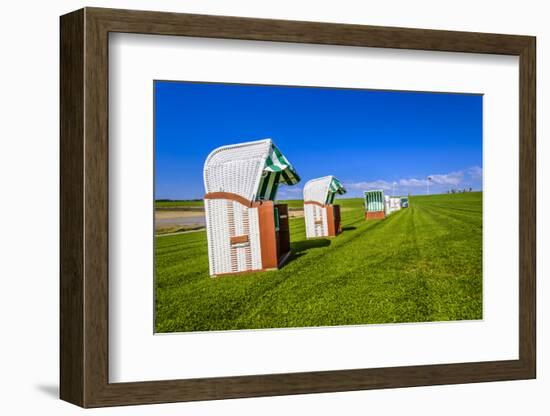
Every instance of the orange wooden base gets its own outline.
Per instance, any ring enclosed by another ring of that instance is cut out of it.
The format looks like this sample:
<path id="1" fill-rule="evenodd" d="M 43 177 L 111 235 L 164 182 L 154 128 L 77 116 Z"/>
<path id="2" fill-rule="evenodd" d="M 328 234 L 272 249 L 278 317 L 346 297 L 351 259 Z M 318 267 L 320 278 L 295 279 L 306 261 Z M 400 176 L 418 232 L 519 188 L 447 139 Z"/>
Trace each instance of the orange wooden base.
<path id="1" fill-rule="evenodd" d="M 340 206 L 338 205 L 327 205 L 326 208 L 328 230 L 328 237 L 332 237 L 336 236 L 341 233 Z"/>
<path id="2" fill-rule="evenodd" d="M 365 218 L 366 220 L 377 219 L 384 219 L 385 217 L 385 212 L 383 211 L 369 211 L 365 213 Z"/>

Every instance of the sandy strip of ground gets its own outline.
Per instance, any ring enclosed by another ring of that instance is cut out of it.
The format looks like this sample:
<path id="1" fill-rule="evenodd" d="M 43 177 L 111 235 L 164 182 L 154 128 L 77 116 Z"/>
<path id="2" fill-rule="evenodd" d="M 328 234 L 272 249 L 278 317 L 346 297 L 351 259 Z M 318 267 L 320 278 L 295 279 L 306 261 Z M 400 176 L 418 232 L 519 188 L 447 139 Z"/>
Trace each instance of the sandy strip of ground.
<path id="1" fill-rule="evenodd" d="M 155 220 L 167 220 L 174 219 L 174 220 L 186 218 L 187 219 L 191 219 L 195 218 L 197 219 L 204 218 L 204 212 L 190 211 L 185 211 L 181 210 L 177 211 L 159 210 L 155 210 Z M 304 216 L 304 210 L 289 210 L 289 215 L 291 218 L 300 217 Z M 199 220 L 200 223 L 204 221 Z"/>

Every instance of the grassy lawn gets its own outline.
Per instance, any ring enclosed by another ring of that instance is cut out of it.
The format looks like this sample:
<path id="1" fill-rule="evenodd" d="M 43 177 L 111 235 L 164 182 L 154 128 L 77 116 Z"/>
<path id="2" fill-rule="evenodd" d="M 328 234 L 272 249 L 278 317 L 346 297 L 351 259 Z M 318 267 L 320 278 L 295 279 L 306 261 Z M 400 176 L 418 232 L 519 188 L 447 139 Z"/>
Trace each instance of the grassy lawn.
<path id="1" fill-rule="evenodd" d="M 364 221 L 362 199 L 341 199 L 337 202 L 343 207 L 342 217 L 344 232 L 337 238 L 306 240 L 303 218 L 291 219 L 292 260 L 278 271 L 245 274 L 213 279 L 208 274 L 206 235 L 204 231 L 156 238 L 156 332 L 245 329 L 460 320 L 482 319 L 482 193 L 461 194 L 410 197 L 411 206 L 380 221 Z M 292 206 L 301 207 L 301 201 L 292 201 Z"/>
<path id="2" fill-rule="evenodd" d="M 193 231 L 205 228 L 201 225 L 196 225 L 198 226 L 175 226 L 162 228 L 155 230 L 155 235 L 159 235 L 170 234 L 186 232 Z"/>

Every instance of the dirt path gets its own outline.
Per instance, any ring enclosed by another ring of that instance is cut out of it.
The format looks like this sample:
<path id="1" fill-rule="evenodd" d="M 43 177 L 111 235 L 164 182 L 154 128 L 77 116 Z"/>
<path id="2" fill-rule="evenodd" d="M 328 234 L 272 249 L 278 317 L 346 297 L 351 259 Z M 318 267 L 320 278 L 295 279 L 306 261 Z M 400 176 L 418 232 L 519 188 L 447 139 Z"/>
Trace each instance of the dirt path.
<path id="1" fill-rule="evenodd" d="M 155 213 L 155 230 L 167 229 L 177 227 L 204 227 L 206 224 L 204 212 L 198 211 L 178 211 L 156 210 Z"/>
<path id="2" fill-rule="evenodd" d="M 167 210 L 155 210 L 155 229 L 162 229 L 174 227 L 205 226 L 206 224 L 204 211 Z M 299 218 L 304 216 L 304 210 L 290 210 L 288 215 L 292 218 Z"/>

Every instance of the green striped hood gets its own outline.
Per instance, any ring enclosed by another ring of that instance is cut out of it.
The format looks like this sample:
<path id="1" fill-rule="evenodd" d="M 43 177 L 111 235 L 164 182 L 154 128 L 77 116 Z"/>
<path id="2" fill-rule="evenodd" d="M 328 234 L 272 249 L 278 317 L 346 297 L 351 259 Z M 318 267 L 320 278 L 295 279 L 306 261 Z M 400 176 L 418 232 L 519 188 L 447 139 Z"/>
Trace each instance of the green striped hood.
<path id="1" fill-rule="evenodd" d="M 329 185 L 327 196 L 325 203 L 328 204 L 332 204 L 334 203 L 335 195 L 337 194 L 342 195 L 346 193 L 346 191 L 344 187 L 340 181 L 336 178 L 334 177 L 333 176 Z"/>
<path id="2" fill-rule="evenodd" d="M 336 193 L 342 195 L 346 193 L 346 191 L 343 185 L 342 184 L 337 178 L 333 177 L 331 182 L 329 186 L 329 192 L 334 193 Z"/>
<path id="3" fill-rule="evenodd" d="M 383 190 L 373 190 L 364 192 L 365 204 L 366 211 L 373 212 L 380 211 L 384 211 L 384 194 Z"/>
<path id="4" fill-rule="evenodd" d="M 287 159 L 273 143 L 266 159 L 260 182 L 256 200 L 274 200 L 277 192 L 279 184 L 296 185 L 301 179 L 294 168 Z"/>

